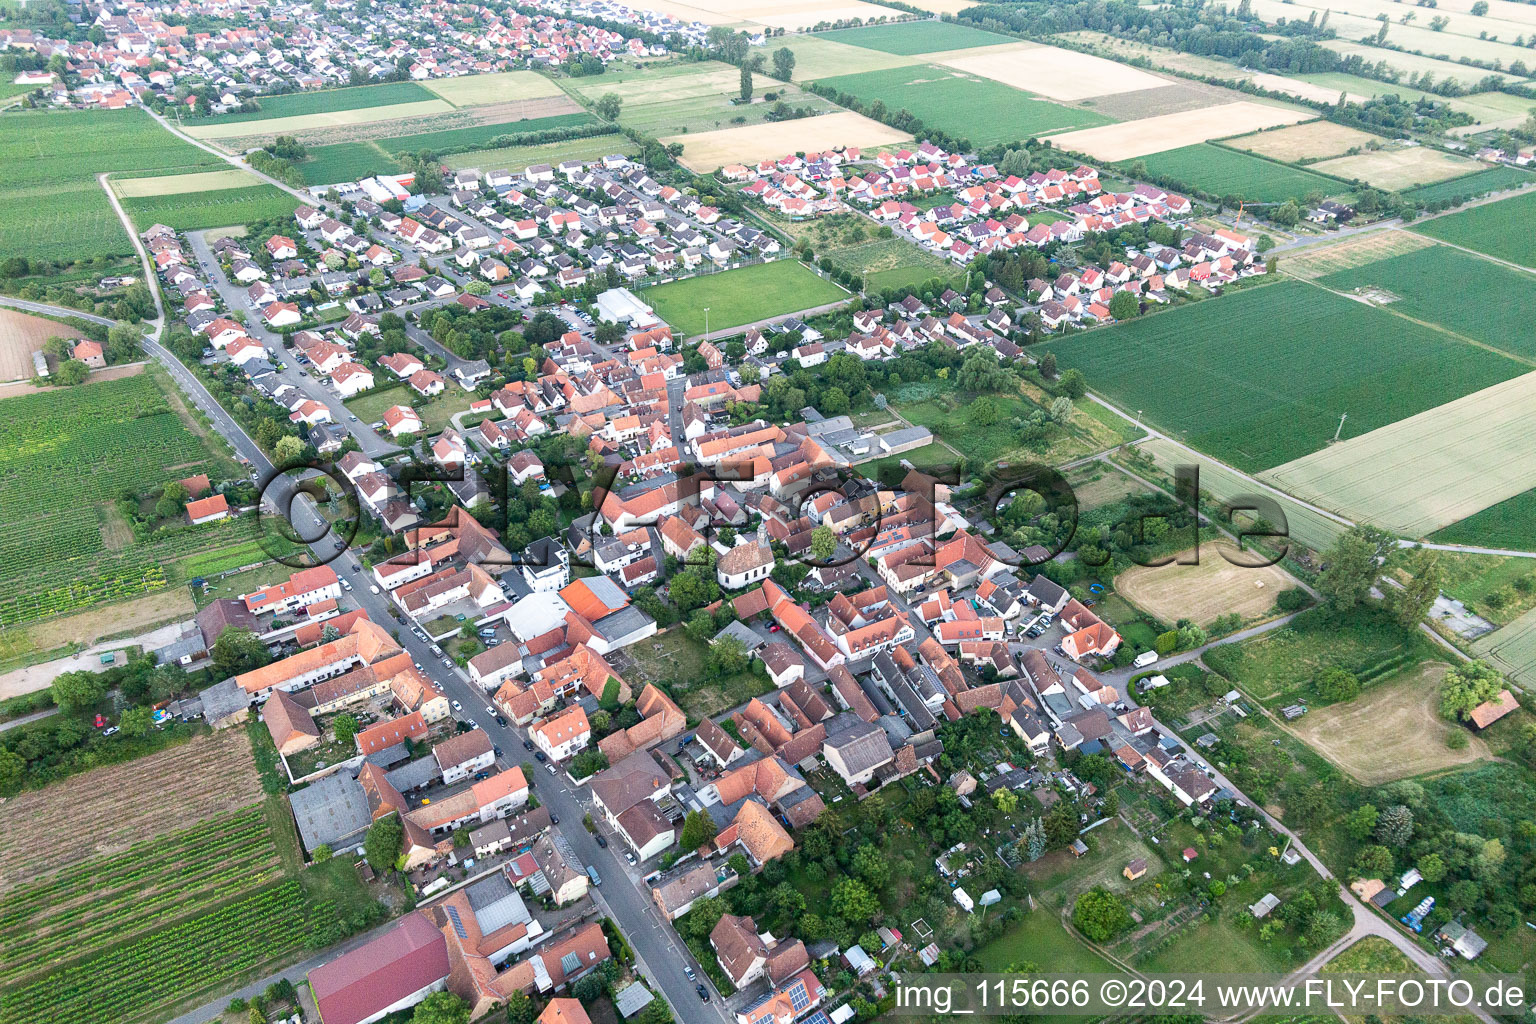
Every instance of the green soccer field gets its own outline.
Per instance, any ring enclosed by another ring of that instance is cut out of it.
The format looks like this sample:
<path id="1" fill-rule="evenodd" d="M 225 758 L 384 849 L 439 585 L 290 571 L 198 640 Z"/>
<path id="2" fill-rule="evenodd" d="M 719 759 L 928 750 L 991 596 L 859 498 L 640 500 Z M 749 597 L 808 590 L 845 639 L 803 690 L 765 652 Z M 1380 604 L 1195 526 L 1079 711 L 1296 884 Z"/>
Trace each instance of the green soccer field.
<path id="1" fill-rule="evenodd" d="M 1142 410 L 1146 419 L 1169 435 L 1249 473 L 1269 468 L 1323 448 L 1339 426 L 1340 414 L 1348 413 L 1346 437 L 1353 437 L 1529 371 L 1526 365 L 1375 308 L 1295 280 L 1252 288 L 1050 343 L 1062 367 L 1081 368 L 1090 386 L 1127 411 Z"/>
<path id="2" fill-rule="evenodd" d="M 683 336 L 702 334 L 706 327 L 704 308 L 709 307 L 708 327 L 712 334 L 772 317 L 784 315 L 838 301 L 850 294 L 839 286 L 819 276 L 796 260 L 781 260 L 665 284 L 644 290 L 641 299 L 652 305 L 658 315 Z"/>
<path id="3" fill-rule="evenodd" d="M 1411 225 L 1416 232 L 1524 266 L 1536 268 L 1536 192 L 1528 192 Z"/>
<path id="4" fill-rule="evenodd" d="M 837 30 L 818 34 L 818 38 L 898 55 L 912 55 L 1013 43 L 1018 39 L 952 22 L 923 21 Z"/>
<path id="5" fill-rule="evenodd" d="M 817 84 L 850 94 L 867 105 L 879 100 L 890 110 L 906 109 L 928 126 L 970 141 L 974 147 L 1015 142 L 1033 137 L 1111 124 L 1114 120 L 1097 113 L 1054 103 L 1002 84 L 934 65 L 913 66 L 821 79 Z"/>
<path id="6" fill-rule="evenodd" d="M 1162 180 L 1176 182 L 1176 187 L 1221 196 L 1233 195 L 1259 202 L 1282 202 L 1288 199 L 1300 201 L 1309 193 L 1315 192 L 1326 196 L 1349 188 L 1343 182 L 1294 167 L 1206 143 L 1200 143 L 1149 155 L 1139 159 L 1151 174 Z"/>

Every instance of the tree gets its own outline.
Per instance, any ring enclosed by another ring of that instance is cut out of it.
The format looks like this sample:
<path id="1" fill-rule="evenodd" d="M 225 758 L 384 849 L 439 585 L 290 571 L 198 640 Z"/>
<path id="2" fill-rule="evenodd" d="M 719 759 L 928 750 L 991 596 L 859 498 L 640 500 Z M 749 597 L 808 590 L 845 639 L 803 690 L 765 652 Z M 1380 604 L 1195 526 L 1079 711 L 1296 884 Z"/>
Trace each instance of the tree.
<path id="1" fill-rule="evenodd" d="M 724 678 L 745 671 L 749 662 L 749 657 L 743 643 L 736 637 L 728 635 L 720 638 L 711 644 L 706 660 L 706 670 L 714 678 Z"/>
<path id="2" fill-rule="evenodd" d="M 752 69 L 744 63 L 740 68 L 739 79 L 739 98 L 741 103 L 746 104 L 751 102 L 753 95 Z"/>
<path id="3" fill-rule="evenodd" d="M 860 879 L 875 890 L 882 890 L 889 881 L 890 873 L 889 863 L 885 853 L 872 844 L 864 843 L 855 851 L 851 866 L 852 872 Z"/>
<path id="4" fill-rule="evenodd" d="M 686 815 L 679 837 L 679 847 L 685 851 L 692 851 L 713 842 L 717 834 L 717 830 L 711 817 L 704 811 L 692 811 Z"/>
<path id="5" fill-rule="evenodd" d="M 861 881 L 849 878 L 838 882 L 831 891 L 830 908 L 835 915 L 855 925 L 870 921 L 880 909 L 877 899 Z"/>
<path id="6" fill-rule="evenodd" d="M 470 1017 L 470 1006 L 461 998 L 450 992 L 434 992 L 417 1005 L 411 1019 L 411 1024 L 468 1024 Z"/>
<path id="7" fill-rule="evenodd" d="M 1483 703 L 1497 698 L 1504 688 L 1503 679 L 1499 672 L 1484 661 L 1477 660 L 1454 666 L 1447 672 L 1441 686 L 1441 715 L 1454 721 L 1465 721 L 1470 719 L 1474 709 Z"/>
<path id="8" fill-rule="evenodd" d="M 796 62 L 795 54 L 787 47 L 781 47 L 773 53 L 772 59 L 774 76 L 780 80 L 786 82 L 790 81 Z"/>
<path id="9" fill-rule="evenodd" d="M 216 677 L 222 679 L 242 674 L 268 664 L 271 659 L 270 653 L 254 631 L 229 625 L 223 630 L 214 644 L 211 654 L 212 663 Z"/>
<path id="10" fill-rule="evenodd" d="M 1486 15 L 1489 9 L 1489 4 L 1484 0 L 1477 0 L 1472 5 L 1469 12 L 1474 16 L 1480 17 Z"/>
<path id="11" fill-rule="evenodd" d="M 1319 674 L 1314 684 L 1320 696 L 1331 701 L 1348 701 L 1359 695 L 1360 689 L 1359 682 L 1354 675 L 1339 667 L 1331 667 Z"/>
<path id="12" fill-rule="evenodd" d="M 993 802 L 1001 813 L 1010 816 L 1014 814 L 1017 809 L 1019 801 L 1018 794 L 1013 790 L 1004 787 L 996 790 L 992 795 Z"/>
<path id="13" fill-rule="evenodd" d="M 19 754 L 11 750 L 0 748 L 0 796 L 10 796 L 19 791 L 26 766 L 26 760 Z"/>
<path id="14" fill-rule="evenodd" d="M 594 110 L 599 116 L 608 121 L 617 121 L 624 101 L 620 95 L 613 93 L 609 93 L 599 98 L 594 104 Z"/>
<path id="15" fill-rule="evenodd" d="M 1081 371 L 1075 368 L 1069 368 L 1060 374 L 1059 386 L 1062 393 L 1074 399 L 1081 399 L 1086 393 L 1086 381 Z"/>
<path id="16" fill-rule="evenodd" d="M 94 709 L 106 694 L 107 688 L 105 678 L 96 673 L 84 671 L 64 672 L 55 678 L 51 690 L 55 703 L 62 714 L 69 715 L 78 715 Z"/>
<path id="17" fill-rule="evenodd" d="M 1038 365 L 1042 376 L 1048 379 L 1055 378 L 1057 370 L 1057 360 L 1054 352 L 1046 352 L 1040 358 Z"/>
<path id="18" fill-rule="evenodd" d="M 823 563 L 829 562 L 835 554 L 837 543 L 837 537 L 831 527 L 824 524 L 814 528 L 812 533 L 810 549 L 812 557 L 815 561 Z"/>
<path id="19" fill-rule="evenodd" d="M 1384 846 L 1371 844 L 1362 848 L 1354 864 L 1354 873 L 1361 878 L 1383 878 L 1391 875 L 1394 868 L 1392 852 Z"/>
<path id="20" fill-rule="evenodd" d="M 1438 597 L 1443 579 L 1438 552 L 1420 548 L 1412 557 L 1408 568 L 1412 577 L 1402 586 L 1386 588 L 1387 605 L 1394 617 L 1404 629 L 1416 629 Z"/>
<path id="21" fill-rule="evenodd" d="M 75 359 L 68 359 L 59 363 L 49 378 L 49 383 L 70 386 L 76 385 L 84 381 L 88 375 L 90 369 L 82 362 Z"/>
<path id="22" fill-rule="evenodd" d="M 1134 293 L 1127 291 L 1118 291 L 1111 298 L 1109 308 L 1112 317 L 1117 320 L 1126 320 L 1138 316 L 1140 312 L 1140 306 L 1139 301 Z"/>
<path id="23" fill-rule="evenodd" d="M 351 744 L 359 729 L 359 723 L 355 716 L 349 713 L 343 713 L 336 716 L 332 722 L 332 727 L 336 740 L 343 744 Z"/>
<path id="24" fill-rule="evenodd" d="M 1316 585 L 1336 610 L 1346 610 L 1356 607 L 1364 601 L 1380 576 L 1382 562 L 1390 551 L 1395 549 L 1395 542 L 1391 536 L 1373 527 L 1358 524 L 1341 536 L 1325 557 L 1325 566 Z"/>
<path id="25" fill-rule="evenodd" d="M 399 857 L 403 848 L 404 833 L 403 825 L 396 813 L 375 820 L 369 828 L 365 841 L 365 858 L 370 867 L 377 872 L 382 872 L 392 869 Z"/>
<path id="26" fill-rule="evenodd" d="M 1374 833 L 1377 839 L 1384 845 L 1394 847 L 1403 847 L 1411 840 L 1414 827 L 1414 817 L 1412 811 L 1406 806 L 1399 804 L 1387 808 L 1380 813 Z"/>
<path id="27" fill-rule="evenodd" d="M 507 1024 L 533 1024 L 536 1017 L 532 1003 L 528 996 L 520 991 L 514 990 L 508 996 L 505 1008 Z"/>
<path id="28" fill-rule="evenodd" d="M 1418 860 L 1417 867 L 1426 882 L 1437 883 L 1443 879 L 1447 870 L 1444 860 L 1440 854 L 1431 852 Z"/>
<path id="29" fill-rule="evenodd" d="M 1131 924 L 1131 917 L 1123 903 L 1118 897 L 1101 887 L 1097 887 L 1080 895 L 1075 902 L 1072 915 L 1073 923 L 1086 937 L 1095 942 L 1104 942 L 1118 934 Z"/>
<path id="30" fill-rule="evenodd" d="M 148 707 L 136 707 L 124 711 L 120 717 L 118 725 L 123 734 L 130 737 L 141 737 L 147 734 L 153 722 L 153 710 Z"/>
<path id="31" fill-rule="evenodd" d="M 1346 816 L 1344 824 L 1347 832 L 1354 838 L 1358 840 L 1364 840 L 1374 832 L 1379 815 L 1377 808 L 1370 804 L 1366 804 L 1356 809 Z"/>

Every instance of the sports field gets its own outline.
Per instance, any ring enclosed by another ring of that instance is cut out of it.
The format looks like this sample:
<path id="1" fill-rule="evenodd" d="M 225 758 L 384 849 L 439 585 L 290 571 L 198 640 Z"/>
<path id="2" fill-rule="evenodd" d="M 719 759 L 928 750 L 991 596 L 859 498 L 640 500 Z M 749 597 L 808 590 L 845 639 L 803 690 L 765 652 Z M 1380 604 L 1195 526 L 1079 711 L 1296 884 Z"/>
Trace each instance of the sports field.
<path id="1" fill-rule="evenodd" d="M 1465 200 L 1496 191 L 1500 191 L 1530 184 L 1536 179 L 1529 171 L 1506 166 L 1498 166 L 1460 177 L 1413 189 L 1406 193 L 1408 198 L 1425 203 L 1441 200 Z"/>
<path id="2" fill-rule="evenodd" d="M 1095 112 L 1063 106 L 996 82 L 939 65 L 919 65 L 823 79 L 818 83 L 845 92 L 868 104 L 880 99 L 889 110 L 907 109 L 926 125 L 965 139 L 978 146 L 1019 141 L 1052 133 L 1088 129 L 1109 124 L 1109 119 Z"/>
<path id="3" fill-rule="evenodd" d="M 1017 41 L 1012 37 L 990 32 L 953 22 L 930 22 L 926 21 L 864 27 L 831 31 L 818 36 L 832 41 L 898 55 L 913 55 L 1012 43 Z"/>
<path id="4" fill-rule="evenodd" d="M 250 173 L 239 169 L 230 169 L 163 176 L 112 179 L 112 189 L 121 198 L 137 198 L 163 196 L 247 187 L 260 184 L 260 180 Z"/>
<path id="5" fill-rule="evenodd" d="M 1310 166 L 1319 171 L 1348 179 L 1358 179 L 1380 189 L 1395 191 L 1466 175 L 1477 171 L 1481 165 L 1475 161 L 1424 146 L 1404 147 L 1390 147 L 1322 161 Z"/>
<path id="6" fill-rule="evenodd" d="M 1439 684 L 1449 666 L 1439 661 L 1424 663 L 1372 686 L 1354 700 L 1316 709 L 1287 727 L 1329 760 L 1340 767 L 1362 785 L 1380 785 L 1399 779 L 1469 763 L 1489 755 L 1484 743 L 1477 738 L 1461 750 L 1452 750 L 1445 741 L 1462 727 L 1448 722 L 1438 714 Z"/>
<path id="7" fill-rule="evenodd" d="M 437 79 L 424 83 L 426 89 L 457 107 L 496 103 L 561 95 L 561 88 L 550 79 L 531 71 L 515 71 Z"/>
<path id="8" fill-rule="evenodd" d="M 1252 552 L 1241 552 L 1227 540 L 1200 546 L 1198 564 L 1186 565 L 1175 563 L 1157 567 L 1135 566 L 1115 577 L 1115 590 L 1142 610 L 1169 624 L 1185 617 L 1204 627 L 1223 615 L 1235 613 L 1247 621 L 1271 611 L 1280 592 L 1296 586 L 1296 580 L 1277 565 L 1254 568 L 1234 564 L 1227 556 L 1242 562 L 1261 562 L 1265 558 Z M 1192 552 L 1181 552 L 1179 558 L 1191 557 Z"/>
<path id="9" fill-rule="evenodd" d="M 1536 332 L 1531 331 L 1531 307 L 1526 298 L 1536 293 L 1535 276 L 1444 245 L 1431 245 L 1319 277 L 1320 284 L 1345 292 L 1388 293 L 1396 299 L 1385 305 L 1385 309 L 1444 327 L 1453 332 L 1521 358 L 1536 360 Z M 1458 301 L 1447 301 L 1445 282 L 1458 281 Z"/>
<path id="10" fill-rule="evenodd" d="M 1310 193 L 1331 194 L 1349 188 L 1345 183 L 1322 177 L 1307 170 L 1278 163 L 1216 145 L 1202 143 L 1136 158 L 1152 174 L 1177 183 L 1184 188 L 1219 196 L 1233 195 L 1260 202 L 1279 202 L 1290 199 L 1301 200 Z"/>
<path id="11" fill-rule="evenodd" d="M 682 163 L 697 173 L 707 173 L 729 163 L 752 163 L 765 159 L 776 159 L 792 152 L 817 151 L 838 146 L 874 147 L 904 141 L 908 135 L 849 110 L 786 122 L 767 123 L 693 134 L 664 137 L 660 141 L 667 144 L 680 143 L 683 147 Z"/>
<path id="12" fill-rule="evenodd" d="M 1512 681 L 1527 686 L 1536 684 L 1536 609 L 1532 609 L 1513 622 L 1473 642 L 1473 652 L 1479 657 L 1488 660 L 1506 674 Z"/>
<path id="13" fill-rule="evenodd" d="M 1422 537 L 1536 486 L 1536 447 L 1529 443 L 1529 425 L 1536 417 L 1536 372 L 1532 372 L 1350 439 L 1264 473 L 1261 478 L 1295 495 L 1358 521 L 1366 521 L 1407 537 Z"/>
<path id="14" fill-rule="evenodd" d="M 1527 192 L 1415 223 L 1412 230 L 1453 244 L 1472 249 L 1526 267 L 1536 268 L 1536 192 Z"/>
<path id="15" fill-rule="evenodd" d="M 1206 141 L 1311 119 L 1316 115 L 1309 110 L 1241 100 L 1182 112 L 1149 117 L 1110 126 L 1071 131 L 1051 137 L 1049 141 L 1062 148 L 1081 151 L 1103 161 L 1116 162 L 1187 147 Z M 1258 172 L 1246 171 L 1251 176 Z"/>
<path id="16" fill-rule="evenodd" d="M 643 299 L 654 307 L 656 314 L 684 336 L 700 335 L 705 329 L 704 307 L 710 307 L 708 326 L 712 333 L 838 301 L 849 294 L 839 286 L 817 275 L 797 260 L 780 260 L 665 284 L 644 290 Z"/>
<path id="17" fill-rule="evenodd" d="M 387 153 L 374 142 L 351 142 L 308 148 L 308 159 L 297 165 L 307 184 L 326 185 L 356 180 L 380 173 L 399 173 L 400 166 L 393 156 Z"/>
<path id="18" fill-rule="evenodd" d="M 1505 500 L 1431 535 L 1430 539 L 1434 542 L 1503 548 L 1515 550 L 1536 551 L 1536 490 L 1530 490 Z"/>
<path id="19" fill-rule="evenodd" d="M 6 113 L 0 123 L 0 168 L 4 169 L 4 187 L 0 191 L 0 254 L 52 260 L 65 260 L 133 254 L 132 246 L 95 175 L 104 172 L 178 171 L 225 165 L 220 160 L 164 131 L 142 109 L 115 111 L 19 111 Z"/>
<path id="20" fill-rule="evenodd" d="M 1320 120 L 1264 131 L 1228 140 L 1225 145 L 1283 162 L 1291 162 L 1303 159 L 1319 159 L 1338 156 L 1355 147 L 1363 148 L 1372 142 L 1381 142 L 1381 137 L 1326 120 Z"/>
<path id="21" fill-rule="evenodd" d="M 1357 436 L 1526 372 L 1524 365 L 1375 308 L 1297 281 L 1284 281 L 1233 293 L 1048 344 L 1063 367 L 1081 368 L 1092 386 L 1125 410 L 1144 409 L 1146 418 L 1179 439 L 1249 472 L 1277 466 L 1322 448 L 1335 433 L 1341 413 L 1349 413 L 1344 437 Z"/>
<path id="22" fill-rule="evenodd" d="M 1012 46 L 971 54 L 951 54 L 934 60 L 948 67 L 1056 100 L 1067 101 L 1160 88 L 1170 84 L 1168 80 L 1130 66 L 1073 50 L 1020 41 Z"/>
<path id="23" fill-rule="evenodd" d="M 422 85 L 414 82 L 396 82 L 371 85 L 258 97 L 259 111 L 244 113 L 230 113 L 198 119 L 182 118 L 189 134 L 197 135 L 196 127 L 278 119 L 430 101 L 434 98 L 433 93 Z"/>
<path id="24" fill-rule="evenodd" d="M 122 199 L 122 204 L 141 231 L 154 223 L 161 223 L 181 231 L 188 231 L 240 225 L 292 213 L 297 203 L 291 196 L 271 185 L 260 184 L 255 186 L 171 195 L 161 195 Z"/>

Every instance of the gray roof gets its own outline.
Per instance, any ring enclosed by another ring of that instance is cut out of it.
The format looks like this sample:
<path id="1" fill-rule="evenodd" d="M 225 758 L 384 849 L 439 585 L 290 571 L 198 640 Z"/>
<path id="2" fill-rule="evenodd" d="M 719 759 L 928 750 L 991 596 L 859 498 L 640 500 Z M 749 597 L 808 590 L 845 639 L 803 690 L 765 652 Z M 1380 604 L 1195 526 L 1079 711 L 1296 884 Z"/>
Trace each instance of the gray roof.
<path id="1" fill-rule="evenodd" d="M 643 983 L 636 981 L 617 993 L 614 997 L 614 1003 L 622 1017 L 629 1018 L 638 1012 L 651 1002 L 655 997 Z"/>
<path id="2" fill-rule="evenodd" d="M 204 720 L 211 724 L 215 724 L 221 720 L 247 707 L 251 697 L 232 677 L 200 692 L 199 697 L 202 704 Z"/>
<path id="3" fill-rule="evenodd" d="M 531 916 L 523 901 L 505 875 L 500 872 L 496 873 L 467 887 L 466 894 L 482 934 L 489 935 L 514 923 L 531 921 Z"/>
<path id="4" fill-rule="evenodd" d="M 890 760 L 893 756 L 890 742 L 885 732 L 877 725 L 865 722 L 850 713 L 845 713 L 837 716 L 828 723 L 828 734 L 823 748 L 837 750 L 848 772 L 853 775 L 858 775 Z"/>
<path id="5" fill-rule="evenodd" d="M 289 795 L 290 803 L 305 849 L 311 851 L 321 844 L 335 847 L 349 840 L 360 838 L 371 823 L 371 810 L 362 786 L 346 771 L 339 771 Z"/>
<path id="6" fill-rule="evenodd" d="M 386 773 L 386 780 L 398 791 L 402 793 L 427 786 L 437 781 L 440 773 L 434 758 L 425 755 Z"/>
<path id="7" fill-rule="evenodd" d="M 767 642 L 761 636 L 749 627 L 737 621 L 733 621 L 715 635 L 714 639 L 718 640 L 726 636 L 734 637 L 742 643 L 745 650 L 749 653 Z"/>

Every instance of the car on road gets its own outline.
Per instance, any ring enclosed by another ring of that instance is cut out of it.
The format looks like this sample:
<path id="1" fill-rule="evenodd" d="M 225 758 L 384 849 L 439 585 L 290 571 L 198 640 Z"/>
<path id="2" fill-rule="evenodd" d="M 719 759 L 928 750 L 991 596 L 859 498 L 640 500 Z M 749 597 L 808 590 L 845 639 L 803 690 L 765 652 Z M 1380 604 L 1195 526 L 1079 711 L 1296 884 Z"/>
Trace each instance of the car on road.
<path id="1" fill-rule="evenodd" d="M 442 662 L 443 666 L 450 669 L 454 666 L 451 658 L 444 657 Z"/>
<path id="2" fill-rule="evenodd" d="M 525 749 L 530 751 L 534 749 L 534 744 L 528 739 L 523 740 L 523 745 Z"/>
<path id="3" fill-rule="evenodd" d="M 460 702 L 454 699 L 451 703 L 452 709 L 456 712 L 462 712 L 463 708 Z"/>
<path id="4" fill-rule="evenodd" d="M 695 975 L 691 966 L 685 965 L 684 970 L 685 976 L 691 981 L 695 980 Z"/>
<path id="5" fill-rule="evenodd" d="M 706 1002 L 710 1001 L 710 996 L 707 988 L 702 982 L 695 987 L 697 992 L 702 1001 Z"/>
<path id="6" fill-rule="evenodd" d="M 595 841 L 600 848 L 607 848 L 608 844 L 606 837 L 600 834 L 594 834 Z"/>
<path id="7" fill-rule="evenodd" d="M 535 758 L 540 763 L 545 763 L 548 759 L 543 751 L 535 751 Z"/>
<path id="8" fill-rule="evenodd" d="M 353 589 L 353 585 L 348 581 L 344 579 L 339 581 L 344 591 L 351 592 Z M 336 543 L 339 548 L 343 542 L 338 539 Z"/>
<path id="9" fill-rule="evenodd" d="M 557 766 L 553 763 L 548 763 L 546 767 L 550 775 L 557 775 Z"/>
<path id="10" fill-rule="evenodd" d="M 495 718 L 499 726 L 506 728 L 509 724 L 507 719 L 499 713 L 496 713 Z"/>
<path id="11" fill-rule="evenodd" d="M 551 824 L 555 825 L 559 825 L 559 819 L 557 815 L 551 814 Z"/>
<path id="12" fill-rule="evenodd" d="M 375 595 L 380 594 L 380 588 L 376 585 L 370 585 L 370 592 Z"/>
<path id="13" fill-rule="evenodd" d="M 493 706 L 488 704 L 486 708 L 487 713 L 493 715 L 498 714 Z"/>

